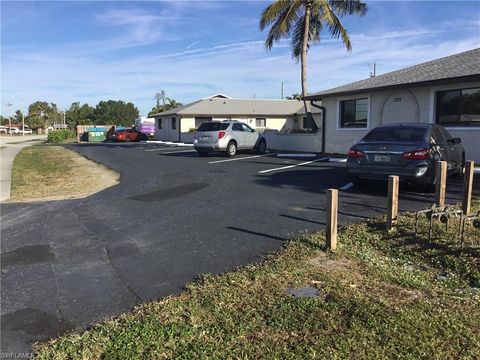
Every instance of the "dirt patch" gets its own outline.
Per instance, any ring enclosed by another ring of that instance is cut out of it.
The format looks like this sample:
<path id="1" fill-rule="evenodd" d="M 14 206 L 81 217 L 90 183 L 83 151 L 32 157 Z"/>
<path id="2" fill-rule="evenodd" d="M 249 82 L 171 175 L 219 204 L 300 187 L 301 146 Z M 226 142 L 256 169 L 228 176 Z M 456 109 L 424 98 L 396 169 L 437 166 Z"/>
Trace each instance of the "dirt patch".
<path id="1" fill-rule="evenodd" d="M 354 287 L 359 286 L 357 285 L 363 281 L 363 275 L 359 271 L 354 262 L 344 257 L 332 257 L 325 253 L 321 253 L 321 254 L 309 260 L 310 264 L 323 270 L 323 271 L 336 278 L 346 285 Z"/>
<path id="2" fill-rule="evenodd" d="M 390 303 L 398 305 L 411 303 L 425 296 L 421 291 L 414 289 L 410 289 L 394 284 L 389 283 L 379 280 L 369 279 L 366 282 L 367 274 L 362 274 L 360 270 L 353 261 L 347 258 L 339 256 L 339 255 L 332 257 L 326 253 L 322 254 L 309 260 L 309 263 L 332 276 L 345 286 L 356 290 L 368 296 L 385 299 Z"/>
<path id="3" fill-rule="evenodd" d="M 59 200 L 84 198 L 119 183 L 119 174 L 112 170 L 92 161 L 88 160 L 77 153 L 59 146 L 34 146 L 23 149 L 17 156 L 13 165 L 11 195 L 9 202 L 25 202 Z"/>

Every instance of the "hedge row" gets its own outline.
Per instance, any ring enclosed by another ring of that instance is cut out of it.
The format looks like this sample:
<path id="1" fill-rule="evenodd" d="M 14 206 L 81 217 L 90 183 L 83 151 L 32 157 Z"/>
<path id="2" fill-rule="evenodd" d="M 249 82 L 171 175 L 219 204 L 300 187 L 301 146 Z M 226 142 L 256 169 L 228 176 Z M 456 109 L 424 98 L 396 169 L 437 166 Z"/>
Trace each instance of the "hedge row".
<path id="1" fill-rule="evenodd" d="M 50 143 L 60 143 L 65 140 L 71 138 L 75 138 L 77 134 L 73 131 L 69 130 L 55 130 L 49 132 L 47 138 L 47 142 Z"/>

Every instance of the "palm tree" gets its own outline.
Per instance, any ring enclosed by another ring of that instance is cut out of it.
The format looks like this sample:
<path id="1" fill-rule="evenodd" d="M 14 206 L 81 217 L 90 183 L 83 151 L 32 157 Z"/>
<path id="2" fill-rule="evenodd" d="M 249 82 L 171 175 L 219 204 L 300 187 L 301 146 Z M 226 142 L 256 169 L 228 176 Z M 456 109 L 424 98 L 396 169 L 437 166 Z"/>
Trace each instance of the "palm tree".
<path id="1" fill-rule="evenodd" d="M 332 37 L 341 39 L 348 51 L 352 49 L 349 34 L 339 19 L 345 15 L 358 15 L 363 16 L 367 10 L 367 5 L 358 0 L 276 0 L 263 10 L 260 22 L 260 30 L 270 27 L 265 44 L 266 49 L 269 50 L 283 38 L 291 38 L 290 43 L 292 51 L 292 57 L 297 61 L 301 61 L 301 74 L 302 96 L 307 116 L 312 117 L 309 104 L 304 98 L 307 94 L 307 53 L 311 44 L 320 42 L 323 29 L 327 28 Z"/>
<path id="2" fill-rule="evenodd" d="M 302 100 L 302 95 L 298 93 L 295 93 L 290 96 L 287 96 L 286 99 L 289 100 L 300 100 L 298 101 Z"/>
<path id="3" fill-rule="evenodd" d="M 175 99 L 172 99 L 167 97 L 164 99 L 168 102 L 163 106 L 166 108 L 164 111 L 171 109 L 173 109 L 183 105 L 182 103 L 178 103 Z"/>

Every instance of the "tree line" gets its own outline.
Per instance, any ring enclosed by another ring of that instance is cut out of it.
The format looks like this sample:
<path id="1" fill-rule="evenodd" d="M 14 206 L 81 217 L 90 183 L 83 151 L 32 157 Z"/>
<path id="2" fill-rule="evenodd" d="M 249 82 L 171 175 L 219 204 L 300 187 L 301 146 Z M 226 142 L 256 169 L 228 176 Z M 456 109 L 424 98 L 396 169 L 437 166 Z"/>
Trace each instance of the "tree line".
<path id="1" fill-rule="evenodd" d="M 66 123 L 69 128 L 75 129 L 77 125 L 108 125 L 131 126 L 139 116 L 139 109 L 132 103 L 119 100 L 108 100 L 106 101 L 100 101 L 94 108 L 87 103 L 73 102 L 68 110 L 64 112 L 60 111 L 55 103 L 49 103 L 45 101 L 37 101 L 29 105 L 27 114 L 23 114 L 21 110 L 17 110 L 13 116 L 9 117 L 1 117 L 2 126 L 10 122 L 20 124 L 23 116 L 26 125 L 33 129 L 44 128 L 58 124 Z"/>
<path id="2" fill-rule="evenodd" d="M 139 109 L 132 103 L 119 100 L 108 100 L 106 101 L 100 101 L 94 108 L 87 103 L 73 102 L 68 110 L 63 112 L 59 110 L 56 104 L 43 101 L 37 101 L 29 105 L 27 114 L 23 114 L 21 110 L 16 110 L 15 114 L 9 117 L 0 116 L 0 121 L 2 125 L 15 124 L 21 124 L 23 117 L 26 125 L 33 129 L 46 128 L 55 124 L 63 124 L 64 120 L 67 126 L 72 129 L 76 129 L 76 125 L 115 125 L 127 127 L 132 126 L 139 115 Z M 175 108 L 183 105 L 174 99 L 167 97 L 164 90 L 155 94 L 156 104 L 149 113 L 148 116 Z"/>

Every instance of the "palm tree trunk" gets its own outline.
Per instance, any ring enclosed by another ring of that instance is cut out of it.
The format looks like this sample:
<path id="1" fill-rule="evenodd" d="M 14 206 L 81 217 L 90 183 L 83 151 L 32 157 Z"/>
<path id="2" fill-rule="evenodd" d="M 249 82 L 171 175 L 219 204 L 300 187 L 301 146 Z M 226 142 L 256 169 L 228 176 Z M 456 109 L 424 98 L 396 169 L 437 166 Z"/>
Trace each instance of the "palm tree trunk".
<path id="1" fill-rule="evenodd" d="M 303 40 L 301 56 L 301 68 L 302 96 L 304 104 L 305 111 L 307 117 L 311 116 L 310 105 L 304 98 L 307 96 L 307 55 L 309 35 L 309 26 L 311 10 L 311 5 L 309 1 L 305 5 L 305 15 Z"/>

